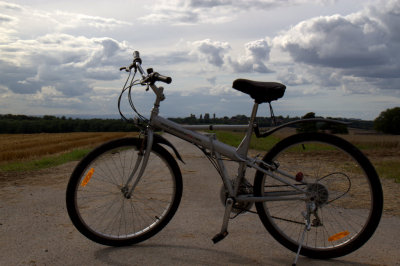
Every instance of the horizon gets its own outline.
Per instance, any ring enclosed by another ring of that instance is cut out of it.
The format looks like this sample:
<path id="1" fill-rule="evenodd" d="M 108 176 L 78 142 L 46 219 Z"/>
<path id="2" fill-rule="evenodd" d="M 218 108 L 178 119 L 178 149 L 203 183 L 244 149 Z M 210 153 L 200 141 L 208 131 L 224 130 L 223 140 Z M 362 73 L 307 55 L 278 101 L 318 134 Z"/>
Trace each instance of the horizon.
<path id="1" fill-rule="evenodd" d="M 20 0 L 6 2 L 0 1 L 0 113 L 15 113 L 27 115 L 118 115 L 117 100 L 127 75 L 118 68 L 131 64 L 134 50 L 140 51 L 144 69 L 151 67 L 157 72 L 172 77 L 172 84 L 164 86 L 167 100 L 161 104 L 161 115 L 165 117 L 181 117 L 189 114 L 212 113 L 229 117 L 239 114 L 250 114 L 253 102 L 249 96 L 232 89 L 231 84 L 237 78 L 281 82 L 287 86 L 284 97 L 272 103 L 276 114 L 281 116 L 300 117 L 309 112 L 314 112 L 319 116 L 373 120 L 386 110 L 400 105 L 400 0 L 316 0 L 263 0 L 243 1 L 221 0 L 212 1 L 164 0 L 107 1 L 99 0 L 95 5 L 89 0 L 76 1 Z M 152 93 L 139 86 L 133 90 L 135 106 L 146 116 L 150 111 L 154 100 Z M 269 116 L 268 108 L 260 107 L 259 116 Z M 125 101 L 123 107 L 124 113 L 132 113 Z"/>
<path id="2" fill-rule="evenodd" d="M 64 117 L 67 119 L 106 119 L 122 119 L 119 114 L 104 114 L 99 116 L 92 114 L 80 114 L 74 115 L 54 114 L 35 115 L 17 114 L 13 114 L 7 113 L 9 114 L 0 113 L 0 116 L 10 115 L 15 116 L 19 116 L 19 115 L 23 116 L 32 117 L 44 118 L 46 116 L 52 116 L 58 118 Z M 372 122 L 375 120 L 366 120 L 358 118 L 335 117 L 325 116 L 321 116 L 315 113 L 316 117 L 339 119 L 346 120 L 364 121 L 368 122 Z M 170 116 L 166 118 L 171 119 L 182 119 L 191 117 L 193 115 L 195 116 L 195 119 L 201 119 L 199 115 L 202 115 L 204 120 L 204 115 L 208 113 L 200 113 L 202 114 L 189 114 L 185 116 L 178 116 L 174 117 Z M 224 117 L 228 117 L 229 119 L 233 118 L 237 116 L 245 116 L 249 118 L 251 116 L 244 114 L 238 114 L 230 116 L 219 116 L 216 113 L 215 119 L 223 119 Z M 305 115 L 304 113 L 302 116 L 289 116 L 275 115 L 276 118 L 281 117 L 291 119 L 296 118 L 300 118 Z M 256 118 L 270 118 L 270 116 L 258 116 L 257 114 Z M 213 118 L 213 114 L 209 114 L 211 121 Z"/>

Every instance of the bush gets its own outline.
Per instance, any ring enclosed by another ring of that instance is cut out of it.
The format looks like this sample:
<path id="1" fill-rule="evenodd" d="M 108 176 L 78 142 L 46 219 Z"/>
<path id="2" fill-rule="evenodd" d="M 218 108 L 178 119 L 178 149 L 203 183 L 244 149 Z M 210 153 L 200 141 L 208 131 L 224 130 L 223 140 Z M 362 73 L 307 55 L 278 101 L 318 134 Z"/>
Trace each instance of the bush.
<path id="1" fill-rule="evenodd" d="M 382 112 L 381 113 L 374 121 L 374 129 L 381 132 L 388 134 L 394 134 L 399 135 L 400 133 L 400 107 L 395 107 Z"/>

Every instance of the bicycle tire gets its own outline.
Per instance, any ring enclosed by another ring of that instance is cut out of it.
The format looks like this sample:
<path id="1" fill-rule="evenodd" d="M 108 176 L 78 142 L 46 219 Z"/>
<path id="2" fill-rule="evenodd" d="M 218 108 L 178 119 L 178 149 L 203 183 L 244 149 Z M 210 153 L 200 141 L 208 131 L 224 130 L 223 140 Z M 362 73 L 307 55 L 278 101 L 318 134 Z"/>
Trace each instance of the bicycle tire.
<path id="1" fill-rule="evenodd" d="M 312 215 L 312 226 L 306 233 L 300 254 L 312 258 L 325 259 L 343 256 L 352 252 L 359 248 L 368 241 L 375 231 L 381 218 L 383 205 L 383 195 L 381 185 L 376 171 L 368 159 L 353 145 L 337 136 L 319 133 L 304 133 L 291 136 L 279 142 L 264 156 L 263 161 L 267 163 L 274 163 L 278 168 L 287 172 L 294 176 L 303 176 L 308 185 L 302 187 L 298 181 L 293 183 L 315 193 L 317 210 Z M 258 215 L 268 232 L 281 244 L 293 252 L 297 252 L 300 240 L 305 227 L 305 220 L 304 213 L 306 204 L 304 200 L 277 201 L 255 202 Z M 274 191 L 290 191 L 289 186 L 278 186 L 275 179 L 257 170 L 254 182 L 254 192 L 255 196 L 267 195 Z M 274 174 L 282 177 L 278 172 L 274 170 Z"/>
<path id="2" fill-rule="evenodd" d="M 145 171 L 140 181 L 129 199 L 125 197 L 122 188 L 134 167 L 142 140 L 135 138 L 124 138 L 111 141 L 96 148 L 80 161 L 74 170 L 69 181 L 66 194 L 67 209 L 71 220 L 78 231 L 91 240 L 104 245 L 115 246 L 131 245 L 145 240 L 153 236 L 166 226 L 176 212 L 182 196 L 182 176 L 177 163 L 170 153 L 158 144 L 153 144 L 148 163 Z"/>

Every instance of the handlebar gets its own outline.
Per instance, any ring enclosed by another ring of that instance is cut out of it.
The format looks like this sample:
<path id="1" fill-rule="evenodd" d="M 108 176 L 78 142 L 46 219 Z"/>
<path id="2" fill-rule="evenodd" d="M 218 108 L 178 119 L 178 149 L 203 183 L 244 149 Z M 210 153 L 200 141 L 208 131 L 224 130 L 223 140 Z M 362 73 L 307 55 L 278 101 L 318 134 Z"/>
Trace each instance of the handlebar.
<path id="1" fill-rule="evenodd" d="M 156 72 L 153 72 L 152 69 L 148 69 L 147 74 L 144 71 L 141 66 L 142 62 L 142 60 L 138 51 L 134 51 L 133 54 L 133 59 L 134 57 L 132 64 L 128 67 L 122 67 L 121 66 L 120 71 L 124 70 L 128 72 L 130 72 L 132 68 L 134 68 L 136 72 L 138 70 L 142 76 L 141 84 L 148 83 L 153 84 L 157 81 L 160 81 L 169 84 L 172 82 L 172 78 L 167 76 L 162 75 Z"/>
<path id="2" fill-rule="evenodd" d="M 164 76 L 156 72 L 152 73 L 151 73 L 141 82 L 145 83 L 150 82 L 150 84 L 154 84 L 156 81 L 160 81 L 169 84 L 172 82 L 172 78 L 170 77 Z"/>

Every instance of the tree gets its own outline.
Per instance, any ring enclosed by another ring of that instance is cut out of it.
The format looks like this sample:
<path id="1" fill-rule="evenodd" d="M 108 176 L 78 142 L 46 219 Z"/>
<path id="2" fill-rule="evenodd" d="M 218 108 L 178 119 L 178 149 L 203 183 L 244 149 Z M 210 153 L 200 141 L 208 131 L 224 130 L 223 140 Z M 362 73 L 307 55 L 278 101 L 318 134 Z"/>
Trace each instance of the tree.
<path id="1" fill-rule="evenodd" d="M 374 129 L 378 131 L 380 131 L 387 134 L 394 134 L 399 135 L 400 133 L 400 107 L 395 107 L 382 112 L 381 113 L 374 121 Z"/>
<path id="2" fill-rule="evenodd" d="M 317 126 L 316 122 L 303 122 L 302 124 L 301 122 L 296 130 L 298 133 L 309 132 L 316 132 L 317 130 Z M 305 119 L 308 119 L 315 118 L 315 114 L 314 112 L 310 112 L 308 113 L 301 118 Z"/>

